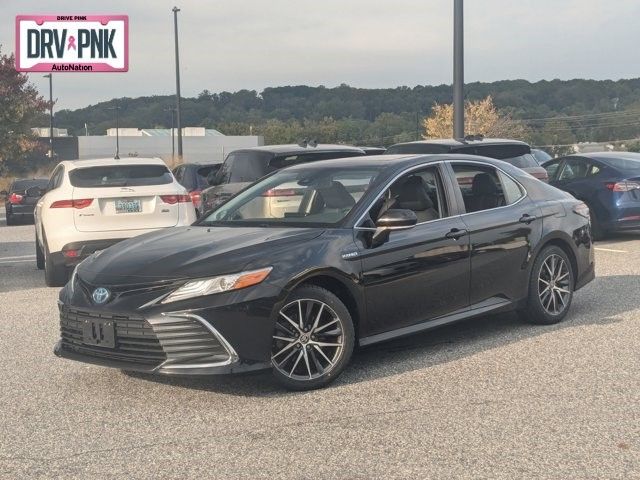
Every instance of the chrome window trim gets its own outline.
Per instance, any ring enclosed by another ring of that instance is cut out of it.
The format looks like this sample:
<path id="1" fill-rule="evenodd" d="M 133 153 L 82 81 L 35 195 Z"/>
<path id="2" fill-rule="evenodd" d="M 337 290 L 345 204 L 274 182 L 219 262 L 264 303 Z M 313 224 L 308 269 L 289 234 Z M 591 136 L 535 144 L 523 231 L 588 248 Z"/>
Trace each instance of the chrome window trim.
<path id="1" fill-rule="evenodd" d="M 203 318 L 198 315 L 186 312 L 168 312 L 159 314 L 163 317 L 189 318 L 197 321 L 203 325 L 220 343 L 227 352 L 229 356 L 229 358 L 221 362 L 217 362 L 193 364 L 170 364 L 167 359 L 155 369 L 158 370 L 165 370 L 195 369 L 226 366 L 238 361 L 239 357 L 235 350 L 227 340 L 208 322 Z"/>
<path id="2" fill-rule="evenodd" d="M 444 164 L 444 160 L 434 162 L 430 162 L 414 166 L 397 174 L 389 181 L 387 183 L 381 191 L 370 203 L 363 214 L 358 219 L 355 223 L 354 230 L 363 231 L 375 231 L 378 229 L 374 227 L 363 227 L 359 226 L 375 202 L 377 202 L 381 197 L 395 181 L 404 175 L 412 172 L 412 171 L 439 165 Z M 455 217 L 455 215 L 445 217 L 431 220 L 415 224 L 417 225 L 413 227 L 426 224 Z"/>

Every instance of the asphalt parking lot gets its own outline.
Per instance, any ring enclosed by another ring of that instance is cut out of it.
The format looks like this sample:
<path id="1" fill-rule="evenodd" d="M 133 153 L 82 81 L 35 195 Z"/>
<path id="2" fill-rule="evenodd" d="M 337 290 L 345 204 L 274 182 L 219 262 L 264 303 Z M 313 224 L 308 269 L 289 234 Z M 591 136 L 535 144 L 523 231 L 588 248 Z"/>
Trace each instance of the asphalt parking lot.
<path id="1" fill-rule="evenodd" d="M 529 326 L 511 314 L 481 318 L 360 351 L 341 378 L 328 389 L 303 393 L 288 393 L 275 386 L 268 373 L 206 379 L 154 379 L 55 358 L 51 350 L 58 337 L 57 289 L 46 288 L 42 272 L 36 269 L 32 224 L 7 227 L 0 209 L 0 359 L 4 370 L 0 376 L 0 478 L 363 478 L 640 478 L 640 233 L 624 235 L 597 244 L 597 279 L 577 294 L 566 322 L 550 327 Z"/>

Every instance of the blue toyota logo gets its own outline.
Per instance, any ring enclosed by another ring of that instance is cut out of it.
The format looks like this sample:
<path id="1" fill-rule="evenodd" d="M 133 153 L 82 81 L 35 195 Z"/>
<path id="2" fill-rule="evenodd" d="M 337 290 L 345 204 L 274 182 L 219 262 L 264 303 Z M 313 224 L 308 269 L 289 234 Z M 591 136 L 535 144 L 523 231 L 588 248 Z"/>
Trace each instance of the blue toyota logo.
<path id="1" fill-rule="evenodd" d="M 110 291 L 107 289 L 103 287 L 98 287 L 93 291 L 92 296 L 93 301 L 97 304 L 103 304 L 107 302 L 110 297 Z"/>

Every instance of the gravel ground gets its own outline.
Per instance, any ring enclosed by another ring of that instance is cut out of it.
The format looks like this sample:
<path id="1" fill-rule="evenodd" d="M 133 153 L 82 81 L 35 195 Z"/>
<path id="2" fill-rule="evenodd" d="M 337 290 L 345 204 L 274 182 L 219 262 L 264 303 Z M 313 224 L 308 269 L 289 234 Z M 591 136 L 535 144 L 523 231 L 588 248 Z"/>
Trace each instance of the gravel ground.
<path id="1" fill-rule="evenodd" d="M 35 268 L 32 225 L 6 226 L 0 209 L 0 359 L 4 367 L 0 380 L 0 478 L 298 478 L 302 479 L 361 478 L 555 478 L 640 478 L 640 235 L 625 235 L 597 245 L 597 279 L 577 294 L 570 314 L 562 324 L 549 327 L 528 326 L 511 314 L 480 318 L 358 352 L 342 378 L 328 389 L 304 393 L 284 393 L 273 384 L 268 373 L 209 379 L 152 379 L 56 358 L 51 351 L 58 337 L 56 290 L 44 286 L 43 274 Z"/>

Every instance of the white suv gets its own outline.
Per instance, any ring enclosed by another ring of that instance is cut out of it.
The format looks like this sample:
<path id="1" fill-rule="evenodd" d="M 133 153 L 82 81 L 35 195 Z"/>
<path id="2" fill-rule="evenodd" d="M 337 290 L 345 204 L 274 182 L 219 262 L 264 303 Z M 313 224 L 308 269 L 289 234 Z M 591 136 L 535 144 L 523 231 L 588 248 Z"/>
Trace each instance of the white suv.
<path id="1" fill-rule="evenodd" d="M 38 202 L 34 213 L 36 230 L 36 253 L 38 269 L 45 269 L 45 278 L 47 286 L 62 286 L 67 280 L 70 269 L 95 251 L 105 249 L 121 240 L 162 228 L 189 225 L 196 220 L 195 210 L 187 191 L 177 181 L 161 159 L 153 158 L 132 158 L 62 161 L 54 169 L 44 194 Z"/>

